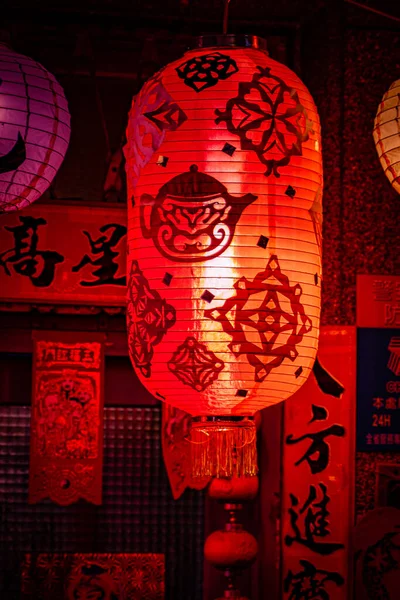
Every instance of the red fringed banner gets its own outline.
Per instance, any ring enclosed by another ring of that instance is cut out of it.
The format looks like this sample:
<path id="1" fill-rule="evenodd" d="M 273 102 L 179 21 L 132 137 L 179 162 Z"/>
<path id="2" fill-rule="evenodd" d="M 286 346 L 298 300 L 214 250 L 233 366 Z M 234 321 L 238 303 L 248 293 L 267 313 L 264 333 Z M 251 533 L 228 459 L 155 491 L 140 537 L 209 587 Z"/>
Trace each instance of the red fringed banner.
<path id="1" fill-rule="evenodd" d="M 355 327 L 324 327 L 321 331 L 318 357 L 311 376 L 299 392 L 286 401 L 284 409 L 284 468 L 282 512 L 282 554 L 283 600 L 306 598 L 329 598 L 333 600 L 345 600 L 352 597 L 349 542 L 353 524 L 352 506 L 353 490 L 355 412 L 356 349 Z"/>
<path id="2" fill-rule="evenodd" d="M 162 443 L 164 463 L 166 468 L 173 497 L 176 501 L 181 496 L 187 487 L 198 490 L 204 489 L 210 480 L 210 477 L 198 478 L 194 479 L 191 474 L 190 449 L 190 444 L 187 440 L 189 434 L 192 417 L 188 413 L 163 402 L 162 405 Z"/>
<path id="3" fill-rule="evenodd" d="M 104 600 L 162 600 L 164 596 L 164 555 L 160 554 L 39 554 L 35 555 L 27 554 L 22 567 L 22 600 L 75 600 L 79 599 Z"/>
<path id="4" fill-rule="evenodd" d="M 102 493 L 103 427 L 103 379 L 104 365 L 102 335 L 85 336 L 79 333 L 61 332 L 39 332 L 34 337 L 31 437 L 29 503 L 35 503 L 47 497 L 61 505 L 68 505 L 82 498 L 101 505 Z"/>

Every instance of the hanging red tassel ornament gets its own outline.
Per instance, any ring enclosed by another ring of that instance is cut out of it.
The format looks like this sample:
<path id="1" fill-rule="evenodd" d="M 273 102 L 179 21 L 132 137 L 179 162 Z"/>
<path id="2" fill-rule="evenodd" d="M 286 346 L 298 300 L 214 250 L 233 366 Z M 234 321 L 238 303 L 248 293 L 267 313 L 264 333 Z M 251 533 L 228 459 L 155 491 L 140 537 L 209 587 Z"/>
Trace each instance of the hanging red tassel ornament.
<path id="1" fill-rule="evenodd" d="M 157 397 L 193 415 L 190 443 L 194 476 L 239 476 L 256 474 L 255 426 L 252 417 L 257 410 L 287 399 L 306 381 L 316 357 L 319 327 L 321 282 L 322 168 L 319 119 L 309 91 L 292 71 L 268 57 L 264 41 L 254 37 L 220 36 L 216 39 L 200 38 L 200 46 L 153 76 L 134 99 L 130 113 L 125 151 L 129 198 L 128 269 L 128 303 L 127 310 L 129 349 L 132 363 L 143 385 Z"/>

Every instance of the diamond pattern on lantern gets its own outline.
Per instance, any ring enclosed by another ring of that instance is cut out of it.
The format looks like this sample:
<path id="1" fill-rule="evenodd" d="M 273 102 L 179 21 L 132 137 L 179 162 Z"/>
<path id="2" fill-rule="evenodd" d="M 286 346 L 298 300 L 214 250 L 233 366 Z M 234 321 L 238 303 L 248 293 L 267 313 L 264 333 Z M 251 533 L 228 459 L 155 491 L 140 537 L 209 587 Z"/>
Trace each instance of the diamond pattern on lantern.
<path id="1" fill-rule="evenodd" d="M 216 125 L 225 120 L 228 130 L 239 137 L 242 150 L 253 150 L 257 155 L 260 162 L 266 166 L 265 177 L 272 173 L 277 177 L 281 176 L 278 169 L 289 164 L 292 156 L 302 155 L 302 143 L 308 140 L 311 127 L 305 108 L 301 105 L 297 92 L 278 77 L 271 74 L 271 69 L 258 66 L 257 71 L 250 82 L 240 82 L 238 88 L 238 95 L 228 100 L 224 111 L 216 109 Z"/>
<path id="2" fill-rule="evenodd" d="M 220 323 L 224 332 L 233 338 L 228 347 L 236 357 L 244 355 L 255 370 L 255 382 L 262 382 L 274 368 L 279 367 L 286 358 L 293 361 L 299 356 L 295 346 L 302 341 L 303 336 L 313 328 L 310 318 L 306 316 L 301 300 L 302 289 L 299 284 L 291 285 L 287 276 L 282 273 L 277 256 L 272 254 L 264 271 L 257 274 L 253 280 L 243 277 L 234 284 L 235 294 L 226 300 L 221 307 L 205 311 L 205 316 Z"/>
<path id="3" fill-rule="evenodd" d="M 235 73 L 239 70 L 235 61 L 230 56 L 217 52 L 194 57 L 181 64 L 176 70 L 177 74 L 184 82 L 188 86 L 198 93 L 205 89 L 215 86 L 221 80 L 225 80 Z"/>
<path id="4" fill-rule="evenodd" d="M 174 307 L 166 302 L 157 291 L 151 289 L 148 281 L 139 268 L 138 261 L 132 261 L 128 289 L 127 321 L 128 335 L 128 346 L 131 359 L 145 378 L 149 378 L 151 374 L 151 362 L 154 352 L 154 346 L 160 343 L 167 332 L 176 322 L 176 312 Z"/>
<path id="5" fill-rule="evenodd" d="M 296 194 L 296 190 L 290 185 L 286 188 L 285 194 L 291 198 L 295 198 L 294 197 Z"/>
<path id="6" fill-rule="evenodd" d="M 169 370 L 174 373 L 179 380 L 199 392 L 203 391 L 217 379 L 224 366 L 224 362 L 217 357 L 214 353 L 208 350 L 205 344 L 200 343 L 193 337 L 188 337 L 183 344 L 179 346 L 168 363 Z"/>

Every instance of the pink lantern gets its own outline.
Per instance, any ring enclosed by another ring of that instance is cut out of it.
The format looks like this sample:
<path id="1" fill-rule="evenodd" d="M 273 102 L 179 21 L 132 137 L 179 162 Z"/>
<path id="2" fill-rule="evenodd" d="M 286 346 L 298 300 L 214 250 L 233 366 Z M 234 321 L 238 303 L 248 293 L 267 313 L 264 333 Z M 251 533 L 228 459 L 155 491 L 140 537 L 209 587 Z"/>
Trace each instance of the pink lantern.
<path id="1" fill-rule="evenodd" d="M 67 150 L 70 136 L 70 116 L 66 99 L 63 90 L 54 77 L 36 61 L 15 52 L 4 44 L 0 44 L 0 213 L 14 211 L 28 206 L 37 199 L 46 191 L 56 174 L 63 160 Z"/>

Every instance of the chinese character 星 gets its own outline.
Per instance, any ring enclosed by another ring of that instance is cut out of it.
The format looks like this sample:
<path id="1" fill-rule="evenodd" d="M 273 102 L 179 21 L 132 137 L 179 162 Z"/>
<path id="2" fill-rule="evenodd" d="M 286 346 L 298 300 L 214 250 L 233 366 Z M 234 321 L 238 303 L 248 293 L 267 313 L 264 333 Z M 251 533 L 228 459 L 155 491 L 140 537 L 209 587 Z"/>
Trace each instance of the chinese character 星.
<path id="1" fill-rule="evenodd" d="M 79 263 L 72 268 L 72 272 L 78 272 L 84 267 L 89 264 L 96 268 L 92 273 L 94 280 L 80 282 L 80 286 L 94 286 L 110 284 L 126 286 L 126 276 L 116 277 L 115 276 L 119 268 L 119 264 L 113 261 L 118 256 L 119 252 L 112 250 L 120 241 L 127 231 L 126 227 L 115 223 L 111 223 L 100 227 L 99 232 L 104 233 L 112 230 L 111 234 L 107 237 L 107 235 L 103 235 L 94 241 L 89 232 L 83 231 L 89 242 L 92 254 L 99 257 L 93 258 L 86 254 Z"/>

